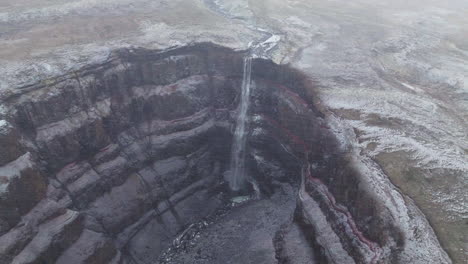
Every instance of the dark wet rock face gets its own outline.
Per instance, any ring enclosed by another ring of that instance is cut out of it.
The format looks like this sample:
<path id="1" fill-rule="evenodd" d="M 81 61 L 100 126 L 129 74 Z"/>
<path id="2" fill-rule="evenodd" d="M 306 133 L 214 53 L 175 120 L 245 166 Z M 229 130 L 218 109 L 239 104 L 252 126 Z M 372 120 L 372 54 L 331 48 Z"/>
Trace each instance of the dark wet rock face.
<path id="1" fill-rule="evenodd" d="M 156 263 L 177 237 L 222 209 L 231 198 L 223 176 L 229 168 L 231 142 L 242 79 L 243 53 L 207 44 L 202 44 L 162 52 L 136 49 L 116 52 L 106 64 L 96 65 L 24 88 L 20 94 L 4 99 L 7 110 L 0 131 L 0 205 L 0 263 Z M 171 257 L 171 263 L 351 263 L 449 263 L 446 254 L 440 248 L 428 224 L 422 219 L 416 227 L 395 220 L 396 215 L 382 200 L 394 199 L 392 195 L 376 191 L 365 183 L 366 177 L 352 166 L 350 157 L 342 149 L 326 123 L 325 116 L 314 107 L 313 83 L 296 71 L 257 58 L 253 63 L 247 166 L 249 176 L 260 188 L 261 198 L 235 207 L 201 231 L 190 247 Z M 393 200 L 394 204 L 415 220 L 423 217 L 409 199 L 403 203 Z M 409 245 L 422 246 L 423 239 L 426 247 L 414 253 Z"/>

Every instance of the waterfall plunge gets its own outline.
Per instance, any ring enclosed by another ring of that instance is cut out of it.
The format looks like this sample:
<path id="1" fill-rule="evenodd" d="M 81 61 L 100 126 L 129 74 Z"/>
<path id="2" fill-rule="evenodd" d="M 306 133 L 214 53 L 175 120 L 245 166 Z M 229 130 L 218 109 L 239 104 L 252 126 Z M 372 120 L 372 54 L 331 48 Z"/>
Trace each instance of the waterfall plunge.
<path id="1" fill-rule="evenodd" d="M 238 191 L 242 188 L 246 180 L 245 158 L 246 156 L 246 144 L 248 129 L 247 115 L 250 102 L 251 77 L 252 59 L 249 55 L 244 58 L 243 69 L 243 78 L 241 92 L 241 96 L 236 123 L 236 127 L 234 135 L 234 139 L 232 149 L 230 169 L 229 183 L 231 190 Z"/>

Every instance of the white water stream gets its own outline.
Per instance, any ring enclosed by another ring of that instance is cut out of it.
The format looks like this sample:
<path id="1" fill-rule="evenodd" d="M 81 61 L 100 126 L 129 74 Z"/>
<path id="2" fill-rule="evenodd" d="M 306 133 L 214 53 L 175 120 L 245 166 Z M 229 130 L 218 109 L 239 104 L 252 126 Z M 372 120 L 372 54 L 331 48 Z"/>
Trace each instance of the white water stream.
<path id="1" fill-rule="evenodd" d="M 231 167 L 229 179 L 229 183 L 231 190 L 236 191 L 240 190 L 246 182 L 246 171 L 245 167 L 246 147 L 248 128 L 248 118 L 247 116 L 250 103 L 251 80 L 252 58 L 248 55 L 244 58 L 243 69 L 243 78 L 241 91 L 241 95 L 236 124 L 232 149 L 231 162 Z"/>

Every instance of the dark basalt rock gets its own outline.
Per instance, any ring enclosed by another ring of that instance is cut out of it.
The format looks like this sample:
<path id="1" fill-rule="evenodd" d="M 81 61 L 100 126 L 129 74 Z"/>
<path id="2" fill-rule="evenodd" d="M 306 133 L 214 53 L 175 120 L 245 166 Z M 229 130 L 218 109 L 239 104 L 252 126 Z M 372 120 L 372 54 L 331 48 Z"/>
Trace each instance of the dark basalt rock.
<path id="1" fill-rule="evenodd" d="M 8 113 L 1 117 L 6 123 L 0 131 L 0 263 L 153 263 L 182 231 L 214 213 L 228 203 L 228 192 L 222 176 L 228 170 L 232 135 L 242 79 L 243 52 L 204 43 L 165 51 L 138 49 L 118 50 L 105 64 L 95 65 L 24 88 L 16 94 L 3 99 Z M 240 260 L 259 258 L 256 263 L 269 263 L 274 260 L 284 263 L 301 263 L 310 257 L 321 263 L 343 260 L 358 263 L 407 263 L 411 260 L 445 263 L 449 262 L 424 218 L 409 200 L 395 206 L 405 206 L 399 216 L 382 201 L 395 198 L 397 194 L 376 193 L 371 186 L 362 183 L 372 175 L 364 175 L 354 168 L 352 158 L 343 151 L 326 123 L 326 116 L 314 106 L 314 83 L 293 69 L 260 59 L 255 59 L 252 72 L 253 88 L 247 166 L 251 175 L 260 188 L 262 197 L 260 201 L 233 210 L 232 218 L 247 224 L 263 223 L 265 234 L 260 239 L 270 247 L 258 255 L 246 254 Z M 215 255 L 228 254 L 218 259 L 229 259 L 229 252 L 242 250 L 254 252 L 259 244 L 251 239 L 244 245 L 242 239 L 231 242 L 238 247 L 225 251 L 208 250 Z M 248 232 L 252 227 L 239 230 L 225 226 L 229 213 L 207 230 L 208 234 L 222 230 Z M 211 248 L 209 239 L 201 239 L 199 250 Z M 396 220 L 409 214 L 417 225 Z M 424 239 L 414 235 L 415 228 L 427 233 Z M 274 203 L 282 205 L 281 210 L 267 211 Z M 209 258 L 192 263 L 221 263 Z M 386 192 L 394 192 L 394 187 L 385 181 Z M 411 252 L 414 247 L 428 246 L 420 252 Z M 187 255 L 180 255 L 181 260 L 193 257 L 188 249 Z M 269 215 L 278 219 L 264 220 Z"/>

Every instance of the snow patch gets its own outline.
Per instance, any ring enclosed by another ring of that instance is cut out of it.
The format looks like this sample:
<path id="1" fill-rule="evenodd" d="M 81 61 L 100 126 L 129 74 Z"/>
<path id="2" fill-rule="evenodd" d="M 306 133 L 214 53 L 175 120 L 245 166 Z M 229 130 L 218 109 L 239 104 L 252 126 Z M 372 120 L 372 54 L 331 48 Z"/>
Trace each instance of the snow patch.
<path id="1" fill-rule="evenodd" d="M 31 160 L 31 156 L 29 152 L 26 153 L 15 160 L 5 165 L 0 167 L 0 175 L 4 177 L 8 180 L 4 183 L 0 182 L 0 194 L 4 193 L 7 189 L 9 183 L 13 178 L 20 177 L 22 171 L 27 168 L 33 167 L 33 161 Z"/>
<path id="2" fill-rule="evenodd" d="M 466 141 L 466 130 L 460 126 L 460 121 L 450 114 L 444 111 L 438 106 L 438 102 L 424 96 L 415 95 L 394 91 L 378 91 L 362 88 L 352 88 L 347 91 L 341 90 L 337 92 L 331 89 L 323 92 L 322 99 L 328 107 L 341 111 L 346 110 L 357 111 L 361 116 L 360 120 L 342 120 L 361 132 L 360 139 L 364 141 L 359 145 L 364 148 L 371 142 L 379 143 L 377 148 L 369 154 L 376 156 L 379 152 L 389 152 L 403 150 L 410 153 L 417 162 L 418 166 L 424 168 L 442 168 L 468 171 L 468 160 L 463 149 L 468 149 Z"/>
<path id="3" fill-rule="evenodd" d="M 10 131 L 11 126 L 8 121 L 4 120 L 0 120 L 0 135 L 4 135 L 4 134 L 8 133 L 9 129 Z"/>
<path id="4" fill-rule="evenodd" d="M 402 82 L 401 83 L 402 85 L 411 90 L 417 92 L 422 92 L 424 91 L 420 89 L 409 84 Z"/>

